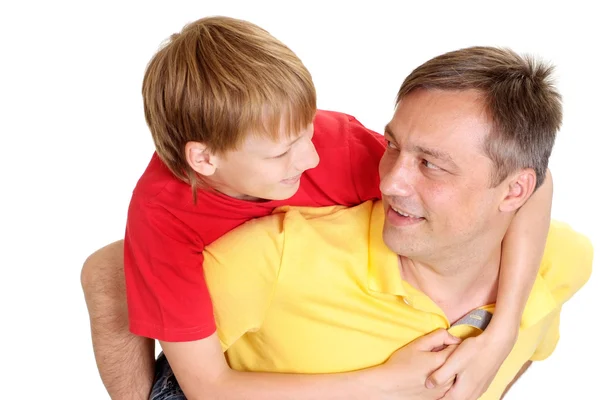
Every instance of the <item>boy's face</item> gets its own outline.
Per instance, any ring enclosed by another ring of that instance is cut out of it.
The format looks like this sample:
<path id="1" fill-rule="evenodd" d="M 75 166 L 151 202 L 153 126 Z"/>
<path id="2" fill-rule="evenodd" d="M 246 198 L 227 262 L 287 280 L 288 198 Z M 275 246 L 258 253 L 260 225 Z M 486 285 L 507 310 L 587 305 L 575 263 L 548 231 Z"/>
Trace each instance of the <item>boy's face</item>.
<path id="1" fill-rule="evenodd" d="M 292 197 L 299 188 L 302 173 L 317 166 L 319 162 L 319 157 L 312 142 L 314 128 L 312 123 L 293 137 L 289 137 L 282 132 L 278 141 L 256 135 L 249 135 L 237 150 L 229 151 L 219 156 L 214 174 L 207 178 L 213 188 L 229 196 L 242 199 L 253 200 L 265 199 L 272 200 L 282 200 Z"/>

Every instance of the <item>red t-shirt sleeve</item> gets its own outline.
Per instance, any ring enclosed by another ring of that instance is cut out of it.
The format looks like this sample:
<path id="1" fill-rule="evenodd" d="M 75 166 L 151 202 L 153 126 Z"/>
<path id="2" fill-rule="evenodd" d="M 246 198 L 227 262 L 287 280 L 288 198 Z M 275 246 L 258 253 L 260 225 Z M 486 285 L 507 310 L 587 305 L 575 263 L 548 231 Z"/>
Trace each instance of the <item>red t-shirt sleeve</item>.
<path id="1" fill-rule="evenodd" d="M 314 121 L 315 132 L 313 140 L 316 149 L 320 156 L 320 164 L 315 168 L 307 171 L 297 196 L 289 200 L 291 205 L 313 206 L 326 206 L 335 205 L 354 206 L 368 200 L 380 198 L 378 165 L 385 150 L 385 141 L 383 136 L 366 128 L 353 117 L 342 113 L 319 110 Z"/>
<path id="2" fill-rule="evenodd" d="M 349 121 L 348 138 L 349 160 L 349 167 L 350 167 L 355 190 L 358 197 L 358 203 L 374 199 L 381 199 L 381 193 L 379 187 L 380 180 L 379 173 L 379 163 L 385 150 L 385 141 L 384 136 L 366 128 L 354 117 L 348 115 Z"/>
<path id="3" fill-rule="evenodd" d="M 162 206 L 137 200 L 134 193 L 129 209 L 124 246 L 126 251 L 124 255 L 127 298 L 131 333 L 165 341 L 189 341 L 203 339 L 216 331 L 212 305 L 202 268 L 203 262 L 202 252 L 204 245 L 196 233 Z"/>

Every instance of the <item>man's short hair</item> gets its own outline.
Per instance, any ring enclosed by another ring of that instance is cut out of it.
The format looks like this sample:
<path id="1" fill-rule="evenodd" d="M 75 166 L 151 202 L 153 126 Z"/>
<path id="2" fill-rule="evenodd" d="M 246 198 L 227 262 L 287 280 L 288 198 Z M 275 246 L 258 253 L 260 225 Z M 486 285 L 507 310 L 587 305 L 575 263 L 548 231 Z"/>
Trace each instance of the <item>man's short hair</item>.
<path id="1" fill-rule="evenodd" d="M 185 26 L 180 33 L 173 34 L 151 59 L 145 73 L 142 89 L 145 117 L 153 138 L 158 155 L 174 175 L 191 184 L 194 191 L 197 184 L 195 172 L 187 165 L 184 148 L 188 141 L 204 142 L 208 149 L 216 154 L 235 149 L 249 133 L 277 138 L 282 127 L 288 135 L 293 135 L 312 122 L 316 109 L 316 92 L 310 74 L 300 60 L 291 50 L 260 27 L 246 21 L 224 17 L 210 17 L 198 20 Z"/>
<path id="2" fill-rule="evenodd" d="M 441 55 L 430 60 L 415 69 L 404 81 L 397 96 L 396 105 L 414 89 L 466 90 L 473 89 L 481 92 L 485 106 L 493 125 L 484 142 L 484 151 L 496 166 L 490 182 L 494 188 L 510 174 L 522 168 L 533 168 L 536 174 L 536 189 L 543 183 L 557 132 L 562 123 L 562 110 L 561 97 L 551 81 L 553 66 L 542 63 L 529 56 L 521 56 L 509 49 L 489 47 L 470 47 Z"/>

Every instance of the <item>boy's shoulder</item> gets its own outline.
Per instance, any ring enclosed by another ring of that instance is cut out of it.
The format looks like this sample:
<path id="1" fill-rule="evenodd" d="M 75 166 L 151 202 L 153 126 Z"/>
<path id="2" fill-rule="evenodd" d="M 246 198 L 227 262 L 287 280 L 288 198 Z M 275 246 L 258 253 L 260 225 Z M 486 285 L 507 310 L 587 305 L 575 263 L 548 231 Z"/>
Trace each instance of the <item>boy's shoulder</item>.
<path id="1" fill-rule="evenodd" d="M 156 152 L 154 152 L 149 163 L 139 179 L 133 191 L 132 199 L 137 200 L 138 204 L 159 201 L 166 196 L 170 199 L 191 199 L 190 186 L 173 175 L 166 165 L 161 161 Z"/>
<path id="2" fill-rule="evenodd" d="M 340 112 L 319 109 L 316 113 L 314 123 L 315 135 L 318 133 L 326 132 L 330 134 L 344 134 L 344 131 L 352 125 L 356 125 L 365 129 L 363 125 L 353 116 Z"/>
<path id="3" fill-rule="evenodd" d="M 313 140 L 317 148 L 323 147 L 336 147 L 347 146 L 350 141 L 357 141 L 362 142 L 371 138 L 375 138 L 378 141 L 384 142 L 382 135 L 370 130 L 360 123 L 354 116 L 340 112 L 325 110 L 317 110 L 314 121 L 314 136 Z"/>

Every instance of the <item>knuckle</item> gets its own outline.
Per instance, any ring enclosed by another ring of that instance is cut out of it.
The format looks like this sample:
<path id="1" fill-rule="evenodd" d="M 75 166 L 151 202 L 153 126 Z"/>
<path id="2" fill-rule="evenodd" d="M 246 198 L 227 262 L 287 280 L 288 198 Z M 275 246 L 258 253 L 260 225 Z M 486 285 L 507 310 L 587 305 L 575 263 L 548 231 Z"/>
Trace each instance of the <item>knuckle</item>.
<path id="1" fill-rule="evenodd" d="M 439 381 L 437 376 L 435 375 L 431 375 L 428 379 L 435 387 L 439 387 Z"/>

